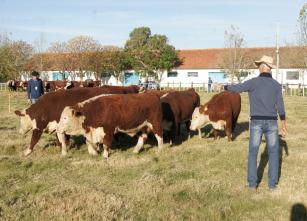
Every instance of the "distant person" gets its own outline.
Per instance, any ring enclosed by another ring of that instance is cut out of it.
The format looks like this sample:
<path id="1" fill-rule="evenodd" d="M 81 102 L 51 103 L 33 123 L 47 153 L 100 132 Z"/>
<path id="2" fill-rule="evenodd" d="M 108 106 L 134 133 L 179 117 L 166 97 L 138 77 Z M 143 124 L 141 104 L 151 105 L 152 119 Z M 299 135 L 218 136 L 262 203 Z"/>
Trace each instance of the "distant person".
<path id="1" fill-rule="evenodd" d="M 212 91 L 211 87 L 213 82 L 211 78 L 212 77 L 209 77 L 208 82 L 208 91 L 211 92 L 212 92 Z"/>
<path id="2" fill-rule="evenodd" d="M 224 86 L 225 90 L 241 93 L 242 92 L 248 92 L 250 103 L 250 132 L 249 145 L 248 168 L 248 183 L 250 188 L 255 189 L 258 187 L 259 181 L 257 174 L 257 157 L 263 134 L 265 136 L 269 157 L 269 162 L 268 175 L 269 179 L 268 184 L 270 190 L 274 190 L 277 186 L 279 177 L 279 162 L 280 153 L 277 114 L 278 114 L 281 121 L 281 131 L 284 136 L 287 134 L 284 103 L 283 101 L 281 85 L 277 81 L 272 78 L 271 69 L 275 67 L 273 64 L 273 58 L 268 56 L 263 56 L 259 61 L 255 61 L 255 65 L 259 68 L 260 74 L 258 77 L 249 80 L 241 84 Z"/>
<path id="3" fill-rule="evenodd" d="M 39 79 L 39 73 L 36 71 L 34 71 L 31 73 L 32 79 L 29 80 L 28 83 L 27 89 L 28 99 L 31 104 L 33 104 L 37 102 L 38 98 L 44 94 L 44 90 L 43 83 L 41 79 Z"/>

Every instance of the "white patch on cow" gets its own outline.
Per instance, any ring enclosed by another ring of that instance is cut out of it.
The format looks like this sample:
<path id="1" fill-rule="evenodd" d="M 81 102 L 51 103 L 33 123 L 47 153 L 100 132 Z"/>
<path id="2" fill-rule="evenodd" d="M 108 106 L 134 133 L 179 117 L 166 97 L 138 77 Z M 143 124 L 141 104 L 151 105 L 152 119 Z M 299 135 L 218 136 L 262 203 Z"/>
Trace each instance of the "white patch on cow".
<path id="1" fill-rule="evenodd" d="M 61 154 L 62 156 L 66 156 L 67 155 L 67 151 L 66 140 L 65 135 L 66 134 L 57 132 L 57 136 L 61 144 Z"/>
<path id="2" fill-rule="evenodd" d="M 85 133 L 84 129 L 83 129 L 82 125 L 85 119 L 85 117 L 84 116 L 80 116 L 76 117 L 72 115 L 72 113 L 73 109 L 69 107 L 65 107 L 61 115 L 60 121 L 59 122 L 57 126 L 57 132 L 69 134 L 67 135 L 80 135 L 80 134 L 84 135 Z"/>
<path id="3" fill-rule="evenodd" d="M 24 116 L 20 116 L 20 126 L 19 133 L 24 135 L 25 134 L 29 132 L 29 131 L 37 128 L 37 126 L 36 119 L 31 120 L 30 116 L 28 114 L 27 115 L 25 110 L 22 110 L 21 113 L 25 115 Z"/>
<path id="4" fill-rule="evenodd" d="M 103 156 L 106 160 L 108 158 L 109 154 L 107 150 L 105 148 L 103 152 Z"/>
<path id="5" fill-rule="evenodd" d="M 91 142 L 87 141 L 86 144 L 87 142 L 88 149 L 88 153 L 91 155 L 98 155 L 96 144 L 92 144 Z"/>
<path id="6" fill-rule="evenodd" d="M 162 121 L 162 126 L 163 130 L 170 131 L 171 131 L 171 127 L 173 124 L 173 122 L 165 120 Z"/>
<path id="7" fill-rule="evenodd" d="M 47 128 L 46 126 L 46 131 L 48 131 L 50 133 L 54 132 L 57 128 L 58 123 L 54 120 L 54 121 L 48 123 Z"/>
<path id="8" fill-rule="evenodd" d="M 64 88 L 66 91 L 68 87 L 72 85 L 72 83 L 73 82 L 69 81 L 66 83 L 66 86 Z"/>
<path id="9" fill-rule="evenodd" d="M 118 127 L 115 129 L 115 133 L 120 132 L 125 133 L 132 137 L 137 133 L 143 128 L 146 126 L 152 130 L 153 128 L 153 127 L 151 123 L 149 123 L 146 119 L 143 123 L 135 128 L 133 128 L 125 130 L 121 129 Z"/>
<path id="10" fill-rule="evenodd" d="M 94 144 L 98 143 L 102 143 L 103 139 L 105 135 L 105 133 L 103 127 L 94 128 L 90 127 L 90 131 L 89 132 L 85 134 L 86 138 L 92 143 Z"/>
<path id="11" fill-rule="evenodd" d="M 211 121 L 211 123 L 214 129 L 219 130 L 225 129 L 224 128 L 226 124 L 227 123 L 223 120 L 219 120 L 216 122 Z"/>
<path id="12" fill-rule="evenodd" d="M 134 146 L 134 151 L 132 152 L 136 153 L 140 153 L 138 152 L 143 148 L 144 142 L 147 138 L 147 134 L 143 133 L 140 137 L 139 135 L 138 141 L 135 147 Z"/>
<path id="13" fill-rule="evenodd" d="M 201 113 L 200 114 L 199 107 L 196 107 L 192 115 L 191 125 L 190 126 L 190 130 L 195 130 L 203 127 L 210 123 L 209 116 Z"/>
<path id="14" fill-rule="evenodd" d="M 111 94 L 100 94 L 102 95 L 98 95 L 86 100 L 82 102 L 78 103 L 78 106 L 82 108 L 83 106 L 84 108 L 84 105 L 93 101 L 101 97 L 113 95 Z"/>
<path id="15" fill-rule="evenodd" d="M 166 95 L 167 97 L 169 93 L 167 93 L 163 95 L 159 98 L 161 99 L 166 97 Z"/>
<path id="16" fill-rule="evenodd" d="M 158 148 L 161 150 L 163 149 L 163 138 L 161 137 L 157 134 L 155 134 L 155 136 L 157 140 L 158 144 Z"/>

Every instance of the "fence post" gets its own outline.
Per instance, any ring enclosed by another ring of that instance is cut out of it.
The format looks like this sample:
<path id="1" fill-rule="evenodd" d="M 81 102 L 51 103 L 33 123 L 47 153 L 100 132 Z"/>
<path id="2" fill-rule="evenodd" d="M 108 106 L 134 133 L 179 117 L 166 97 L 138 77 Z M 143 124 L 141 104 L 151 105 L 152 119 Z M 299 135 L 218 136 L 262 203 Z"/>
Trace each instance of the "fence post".
<path id="1" fill-rule="evenodd" d="M 191 84 L 191 88 L 193 88 L 193 81 Z"/>
<path id="2" fill-rule="evenodd" d="M 181 80 L 179 83 L 179 91 L 181 91 Z"/>

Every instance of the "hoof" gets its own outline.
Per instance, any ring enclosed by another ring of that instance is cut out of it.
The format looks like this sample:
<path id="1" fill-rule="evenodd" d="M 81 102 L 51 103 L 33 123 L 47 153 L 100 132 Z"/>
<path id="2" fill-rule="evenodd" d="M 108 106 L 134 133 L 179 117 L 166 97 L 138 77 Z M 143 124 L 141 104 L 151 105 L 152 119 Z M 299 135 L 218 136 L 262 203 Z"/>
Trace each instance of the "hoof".
<path id="1" fill-rule="evenodd" d="M 23 152 L 24 156 L 29 156 L 32 152 L 32 150 L 28 148 L 29 149 L 27 149 Z"/>

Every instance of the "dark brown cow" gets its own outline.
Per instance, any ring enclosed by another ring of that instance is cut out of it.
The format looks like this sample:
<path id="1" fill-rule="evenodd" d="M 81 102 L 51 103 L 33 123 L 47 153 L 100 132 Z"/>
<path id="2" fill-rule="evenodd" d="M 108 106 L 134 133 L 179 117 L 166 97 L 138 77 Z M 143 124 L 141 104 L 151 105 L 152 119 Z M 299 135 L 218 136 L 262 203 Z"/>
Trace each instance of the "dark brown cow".
<path id="1" fill-rule="evenodd" d="M 208 124 L 212 124 L 214 131 L 214 138 L 217 139 L 218 131 L 224 129 L 229 141 L 231 141 L 232 137 L 232 132 L 233 134 L 241 109 L 241 98 L 238 93 L 230 92 L 225 91 L 212 97 L 210 101 L 203 105 L 202 105 L 194 111 L 190 129 L 193 130 L 199 129 L 203 127 Z"/>
<path id="2" fill-rule="evenodd" d="M 189 134 L 190 130 L 189 129 L 194 109 L 200 105 L 200 98 L 193 88 L 185 91 L 180 91 L 170 92 L 162 96 L 161 99 L 163 115 L 163 126 L 164 130 L 169 132 L 171 136 L 170 135 L 170 139 L 171 145 L 175 140 L 176 136 L 180 135 L 180 127 L 181 123 L 185 123 Z"/>
<path id="3" fill-rule="evenodd" d="M 101 85 L 101 81 L 100 81 L 87 80 L 83 82 L 83 86 L 86 87 L 99 87 Z"/>
<path id="4" fill-rule="evenodd" d="M 9 80 L 6 84 L 10 92 L 11 91 L 17 91 L 18 86 L 20 82 L 15 80 Z"/>
<path id="5" fill-rule="evenodd" d="M 163 145 L 162 112 L 160 101 L 160 97 L 154 94 L 149 94 L 144 93 L 140 94 L 118 95 L 103 96 L 102 95 L 86 100 L 71 107 L 66 107 L 63 111 L 60 121 L 58 125 L 57 131 L 63 134 L 76 135 L 84 135 L 86 138 L 89 152 L 93 154 L 97 154 L 96 143 L 103 143 L 104 149 L 103 157 L 108 158 L 108 151 L 113 139 L 114 134 L 121 132 L 133 136 L 141 132 L 137 144 L 134 149 L 134 152 L 138 153 L 143 146 L 144 142 L 147 138 L 147 134 L 152 131 L 154 134 L 158 142 L 159 149 L 161 149 Z M 62 142 L 62 149 L 66 148 L 65 142 Z"/>
<path id="6" fill-rule="evenodd" d="M 73 105 L 77 103 L 95 96 L 102 94 L 123 94 L 130 93 L 131 89 L 130 87 L 116 87 L 106 86 L 108 87 L 84 88 L 79 88 L 68 90 L 61 90 L 54 92 L 50 92 L 39 98 L 37 102 L 26 109 L 21 111 L 15 111 L 16 115 L 20 116 L 21 125 L 20 129 L 20 133 L 25 134 L 32 130 L 32 136 L 30 146 L 25 150 L 24 154 L 28 155 L 32 152 L 34 147 L 39 140 L 43 132 L 54 132 L 59 121 L 62 112 L 64 107 Z M 65 137 L 58 137 L 59 141 L 66 142 Z"/>

